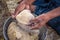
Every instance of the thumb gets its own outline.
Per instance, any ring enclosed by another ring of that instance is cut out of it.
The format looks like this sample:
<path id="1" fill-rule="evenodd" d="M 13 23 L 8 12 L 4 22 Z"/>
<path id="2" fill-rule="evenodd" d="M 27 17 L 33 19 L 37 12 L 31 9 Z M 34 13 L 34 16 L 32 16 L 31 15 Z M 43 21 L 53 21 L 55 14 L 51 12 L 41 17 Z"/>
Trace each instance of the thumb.
<path id="1" fill-rule="evenodd" d="M 17 15 L 13 14 L 11 14 L 12 18 L 15 19 Z"/>
<path id="2" fill-rule="evenodd" d="M 26 9 L 30 9 L 29 5 L 26 5 Z"/>

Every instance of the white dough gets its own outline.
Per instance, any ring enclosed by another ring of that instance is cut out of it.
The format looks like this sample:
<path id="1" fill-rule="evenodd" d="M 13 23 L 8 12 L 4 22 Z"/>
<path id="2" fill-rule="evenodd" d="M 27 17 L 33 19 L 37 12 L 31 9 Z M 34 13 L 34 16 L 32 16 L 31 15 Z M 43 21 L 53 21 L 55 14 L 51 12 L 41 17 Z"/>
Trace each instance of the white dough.
<path id="1" fill-rule="evenodd" d="M 16 17 L 16 19 L 19 23 L 24 24 L 28 24 L 31 19 L 34 19 L 34 17 L 30 11 L 31 10 L 24 9 L 26 10 L 21 11 Z"/>

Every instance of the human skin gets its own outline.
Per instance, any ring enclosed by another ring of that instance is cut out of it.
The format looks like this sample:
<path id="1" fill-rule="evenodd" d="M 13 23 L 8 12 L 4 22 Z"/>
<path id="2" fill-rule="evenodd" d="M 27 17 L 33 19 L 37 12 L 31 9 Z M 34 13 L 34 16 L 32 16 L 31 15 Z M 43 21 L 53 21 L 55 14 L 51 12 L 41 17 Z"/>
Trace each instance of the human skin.
<path id="1" fill-rule="evenodd" d="M 44 25 L 50 20 L 58 16 L 60 16 L 60 7 L 59 7 L 57 8 L 56 8 L 44 14 L 42 14 L 38 16 L 34 19 L 33 19 L 29 22 L 34 23 L 36 24 L 30 27 L 33 29 L 38 29 Z M 35 10 L 35 6 L 31 4 L 36 0 L 25 0 L 21 2 L 16 9 L 14 13 L 13 15 L 12 13 L 12 17 L 15 18 L 18 14 L 19 12 L 25 9 L 31 9 L 29 10 L 34 11 Z"/>
<path id="2" fill-rule="evenodd" d="M 31 4 L 35 1 L 33 0 L 24 0 L 20 3 L 19 4 L 16 8 L 14 13 L 12 13 L 12 18 L 15 18 L 18 14 L 20 12 L 25 9 L 31 9 L 29 10 L 34 11 L 35 7 L 35 6 Z"/>
<path id="3" fill-rule="evenodd" d="M 52 19 L 56 17 L 60 16 L 60 7 L 57 8 L 52 10 L 44 14 L 42 14 L 38 16 L 34 19 L 29 22 L 33 23 L 32 22 L 36 24 L 32 26 L 32 29 L 38 29 L 43 26 L 46 25 L 47 22 Z"/>

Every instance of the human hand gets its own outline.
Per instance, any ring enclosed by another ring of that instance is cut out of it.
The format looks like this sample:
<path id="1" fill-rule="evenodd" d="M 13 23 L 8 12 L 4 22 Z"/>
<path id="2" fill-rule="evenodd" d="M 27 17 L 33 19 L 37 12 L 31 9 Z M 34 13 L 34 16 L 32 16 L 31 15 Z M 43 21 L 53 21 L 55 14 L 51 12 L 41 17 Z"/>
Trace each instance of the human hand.
<path id="1" fill-rule="evenodd" d="M 49 18 L 48 19 L 48 15 L 43 14 L 38 16 L 34 19 L 30 20 L 30 25 L 28 25 L 32 28 L 30 29 L 38 29 L 43 26 L 47 23 Z"/>
<path id="2" fill-rule="evenodd" d="M 21 11 L 25 9 L 29 9 L 29 5 L 25 4 L 25 2 L 23 0 L 17 7 L 15 10 L 15 12 L 11 14 L 13 19 L 14 18 L 21 12 Z"/>

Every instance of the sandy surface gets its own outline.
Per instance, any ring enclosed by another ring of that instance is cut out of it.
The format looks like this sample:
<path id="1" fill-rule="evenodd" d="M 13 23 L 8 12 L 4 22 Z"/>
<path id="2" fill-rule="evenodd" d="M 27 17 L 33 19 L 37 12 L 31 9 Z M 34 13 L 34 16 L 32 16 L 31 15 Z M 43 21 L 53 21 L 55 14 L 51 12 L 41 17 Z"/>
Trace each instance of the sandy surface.
<path id="1" fill-rule="evenodd" d="M 6 2 L 4 0 L 0 0 L 0 40 L 4 40 L 2 39 L 3 37 L 2 31 L 3 27 L 4 21 L 8 18 L 10 14 L 6 5 Z M 8 15 L 8 13 L 9 13 L 9 14 Z"/>

